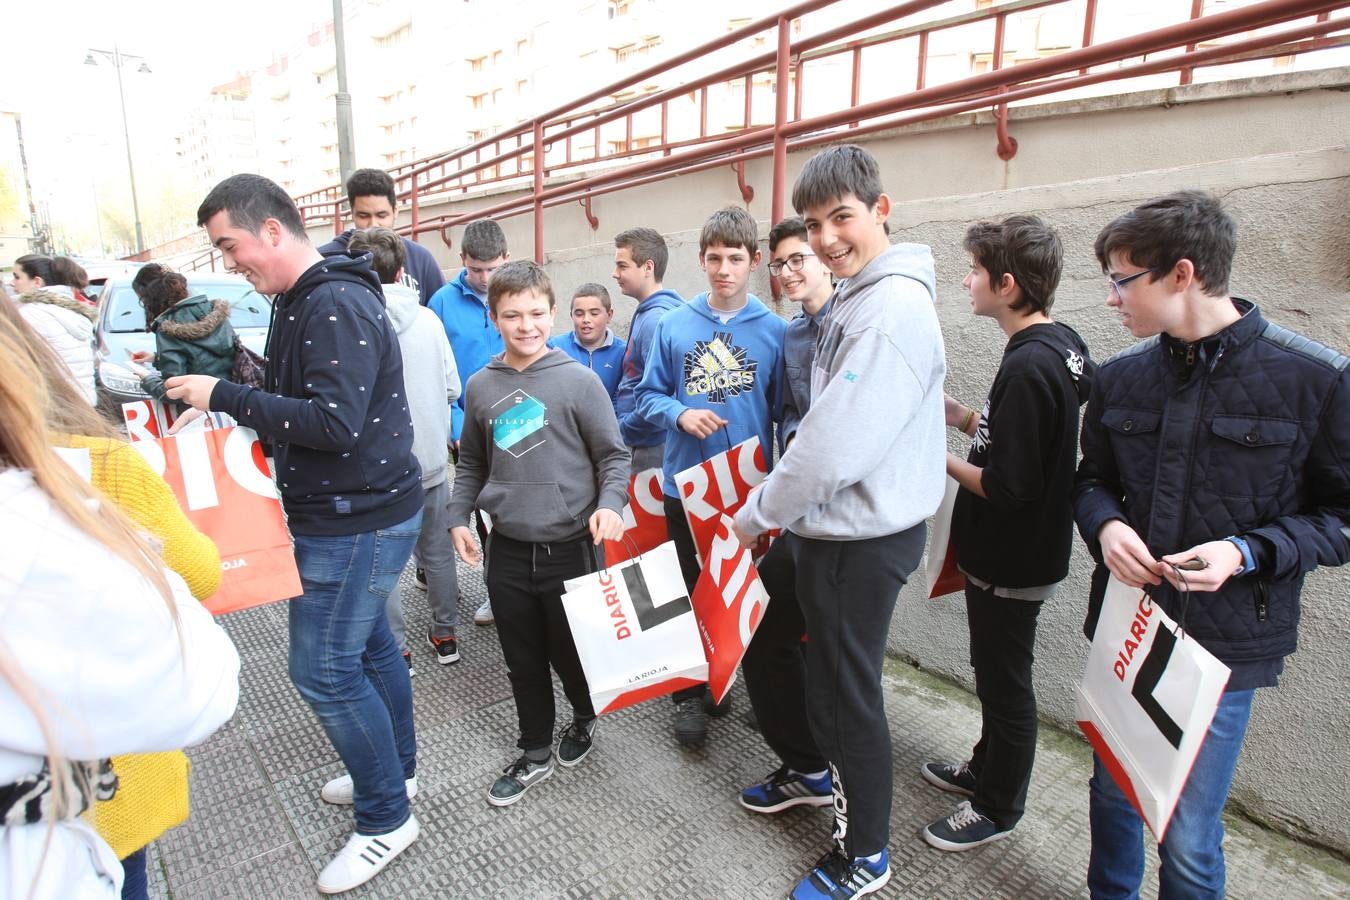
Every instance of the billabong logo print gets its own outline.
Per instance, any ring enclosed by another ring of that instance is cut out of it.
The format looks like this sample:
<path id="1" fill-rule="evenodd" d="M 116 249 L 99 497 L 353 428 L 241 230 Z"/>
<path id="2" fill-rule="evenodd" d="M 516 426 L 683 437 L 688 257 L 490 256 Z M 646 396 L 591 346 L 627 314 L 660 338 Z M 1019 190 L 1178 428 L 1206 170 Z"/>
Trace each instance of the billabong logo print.
<path id="1" fill-rule="evenodd" d="M 548 424 L 546 407 L 542 402 L 517 388 L 493 405 L 494 417 L 491 422 L 494 443 L 500 449 L 518 458 L 545 443 L 545 438 L 540 433 Z"/>
<path id="2" fill-rule="evenodd" d="M 752 391 L 756 382 L 757 362 L 749 359 L 747 349 L 733 344 L 731 333 L 714 332 L 713 340 L 696 342 L 693 349 L 685 354 L 683 369 L 685 396 L 704 395 L 709 403 L 725 403 L 728 396 L 735 396 Z"/>

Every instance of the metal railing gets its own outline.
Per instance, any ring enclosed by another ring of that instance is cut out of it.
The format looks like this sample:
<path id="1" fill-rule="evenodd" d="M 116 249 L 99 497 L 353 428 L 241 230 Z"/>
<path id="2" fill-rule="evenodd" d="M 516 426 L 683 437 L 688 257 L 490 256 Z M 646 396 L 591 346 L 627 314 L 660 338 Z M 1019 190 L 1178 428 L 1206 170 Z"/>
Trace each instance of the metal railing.
<path id="1" fill-rule="evenodd" d="M 435 231 L 450 246 L 449 228 L 476 218 L 533 215 L 534 257 L 544 262 L 544 209 L 578 202 L 593 230 L 599 226 L 590 206 L 592 198 L 693 172 L 730 165 L 747 204 L 755 194 L 745 177 L 746 162 L 772 156 L 771 217 L 775 222 L 783 215 L 788 151 L 972 111 L 993 110 L 1000 159 L 1012 159 L 1018 146 L 1008 129 L 1008 104 L 1053 96 L 1099 84 L 1175 71 L 1178 84 L 1191 84 L 1196 68 L 1350 46 L 1350 3 L 1307 0 L 1271 0 L 1204 16 L 1204 0 L 1176 0 L 1189 14 L 1179 23 L 1097 44 L 1099 0 L 1017 0 L 917 24 L 904 21 L 943 5 L 946 0 L 911 0 L 793 42 L 794 22 L 813 13 L 827 14 L 839 0 L 806 0 L 482 140 L 389 170 L 412 216 L 399 230 L 415 239 Z M 1005 67 L 1006 25 L 1015 17 L 1049 7 L 1083 6 L 1080 46 Z M 993 25 L 988 71 L 933 85 L 930 50 L 934 37 L 955 29 Z M 600 104 L 608 98 L 639 90 L 657 77 L 669 81 L 683 67 L 758 36 L 774 36 L 774 47 L 709 73 L 621 103 Z M 862 103 L 864 50 L 912 44 L 915 69 L 907 79 L 888 69 L 887 76 L 898 85 L 884 98 Z M 813 71 L 848 65 L 849 98 L 827 114 L 803 116 L 805 84 Z M 309 225 L 331 219 L 335 234 L 343 229 L 346 198 L 341 184 L 295 197 Z M 470 212 L 424 217 L 422 206 L 471 191 L 519 187 L 518 195 Z M 745 98 L 741 125 L 712 132 L 708 122 L 710 89 L 733 90 L 739 83 Z M 634 146 L 639 117 L 660 117 L 656 143 Z M 757 122 L 755 83 L 772 85 L 773 115 Z M 680 127 L 677 106 L 697 108 L 697 125 Z M 187 266 L 214 268 L 216 255 L 212 250 Z M 619 129 L 624 135 L 605 153 L 602 137 Z"/>

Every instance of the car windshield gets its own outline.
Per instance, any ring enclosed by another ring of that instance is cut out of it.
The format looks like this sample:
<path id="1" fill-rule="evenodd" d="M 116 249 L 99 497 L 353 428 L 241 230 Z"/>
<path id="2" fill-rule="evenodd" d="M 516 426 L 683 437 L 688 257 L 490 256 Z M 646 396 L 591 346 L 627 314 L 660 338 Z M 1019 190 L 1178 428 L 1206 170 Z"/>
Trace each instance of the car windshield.
<path id="1" fill-rule="evenodd" d="M 189 284 L 191 294 L 205 293 L 209 298 L 227 300 L 231 306 L 230 323 L 235 328 L 264 327 L 268 326 L 271 306 L 268 299 L 255 291 L 246 283 L 214 283 L 203 288 Z M 105 314 L 106 330 L 115 333 L 127 333 L 144 332 L 146 328 L 145 313 L 134 291 L 128 283 L 112 287 L 104 302 L 107 308 Z"/>

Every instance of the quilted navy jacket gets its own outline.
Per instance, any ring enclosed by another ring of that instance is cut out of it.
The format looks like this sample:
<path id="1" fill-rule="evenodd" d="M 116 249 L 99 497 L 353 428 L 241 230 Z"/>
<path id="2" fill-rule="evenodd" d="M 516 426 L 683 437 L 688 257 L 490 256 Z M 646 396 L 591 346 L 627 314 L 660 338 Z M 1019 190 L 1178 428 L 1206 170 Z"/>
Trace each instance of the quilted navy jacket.
<path id="1" fill-rule="evenodd" d="M 1075 478 L 1075 515 L 1081 535 L 1100 565 L 1102 555 L 1095 535 L 1113 517 L 1131 524 L 1156 558 L 1209 541 L 1240 534 L 1248 539 L 1258 568 L 1253 574 L 1228 580 L 1218 592 L 1192 596 L 1184 623 L 1189 634 L 1233 669 L 1230 691 L 1274 684 L 1285 656 L 1296 650 L 1300 592 L 1305 574 L 1320 565 L 1343 565 L 1350 557 L 1350 373 L 1346 356 L 1265 320 L 1253 303 L 1234 298 L 1243 318 L 1212 337 L 1190 345 L 1165 335 L 1146 340 L 1099 365 L 1080 436 L 1083 458 Z M 1094 573 L 1085 633 L 1092 636 L 1106 583 L 1105 567 Z M 1165 582 L 1150 593 L 1175 620 L 1180 612 L 1180 595 Z"/>

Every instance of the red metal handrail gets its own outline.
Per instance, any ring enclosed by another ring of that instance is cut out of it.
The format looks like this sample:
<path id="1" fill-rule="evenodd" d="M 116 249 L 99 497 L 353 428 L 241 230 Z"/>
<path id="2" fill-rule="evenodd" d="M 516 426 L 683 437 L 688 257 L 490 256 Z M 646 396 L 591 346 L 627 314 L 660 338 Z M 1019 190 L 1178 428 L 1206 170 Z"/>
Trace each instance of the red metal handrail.
<path id="1" fill-rule="evenodd" d="M 736 166 L 747 196 L 753 191 L 743 180 L 746 160 L 773 157 L 772 215 L 775 222 L 782 214 L 788 150 L 837 140 L 845 128 L 851 137 L 972 110 L 994 108 L 999 155 L 1009 158 L 1016 146 L 1007 129 L 1007 104 L 1107 82 L 1176 70 L 1185 85 L 1196 68 L 1276 55 L 1288 55 L 1350 44 L 1350 38 L 1327 36 L 1350 28 L 1350 17 L 1331 18 L 1331 13 L 1350 11 L 1350 3 L 1273 0 L 1203 17 L 1201 0 L 1192 0 L 1186 22 L 1094 45 L 1098 3 L 1086 0 L 1082 48 L 1004 68 L 1001 63 L 1004 27 L 1007 17 L 1074 0 L 1021 0 L 881 33 L 863 33 L 941 4 L 941 0 L 914 0 L 792 43 L 792 20 L 832 5 L 838 0 L 809 0 L 572 101 L 534 119 L 461 148 L 391 169 L 401 197 L 410 200 L 411 221 L 400 230 L 414 238 L 436 230 L 449 245 L 448 228 L 476 218 L 533 214 L 535 258 L 544 261 L 544 208 L 581 201 L 593 228 L 597 226 L 588 204 L 593 197 L 683 174 L 721 166 Z M 991 71 L 942 84 L 932 85 L 926 71 L 929 40 L 934 33 L 992 20 L 995 31 Z M 866 103 L 858 103 L 862 48 L 910 40 L 917 41 L 918 59 L 914 90 Z M 775 48 L 673 87 L 621 103 L 587 109 L 596 102 L 769 29 L 777 40 Z M 842 56 L 851 57 L 850 104 L 823 115 L 802 117 L 804 64 Z M 515 184 L 526 193 L 467 213 L 426 218 L 421 208 L 428 196 L 480 186 Z M 737 82 L 745 84 L 744 122 L 740 128 L 712 136 L 707 132 L 707 89 Z M 309 220 L 330 216 L 340 231 L 345 198 L 339 185 L 296 198 Z M 698 97 L 699 135 L 671 137 L 668 119 L 670 103 Z M 753 81 L 766 74 L 776 80 L 772 125 L 756 125 L 753 116 Z M 634 117 L 653 109 L 661 111 L 660 143 L 652 147 L 632 148 Z M 1197 50 L 1202 43 L 1315 15 L 1315 23 Z M 605 153 L 599 144 L 603 126 L 625 122 L 623 149 Z M 595 142 L 589 157 L 575 155 L 572 139 L 590 132 Z M 589 173 L 597 164 L 628 160 L 627 164 L 609 171 Z M 1131 64 L 1127 60 L 1179 50 L 1176 55 Z M 545 188 L 545 178 L 569 173 L 574 178 Z M 1119 67 L 1093 73 L 1092 68 L 1113 63 Z M 791 108 L 785 86 L 794 86 Z"/>

